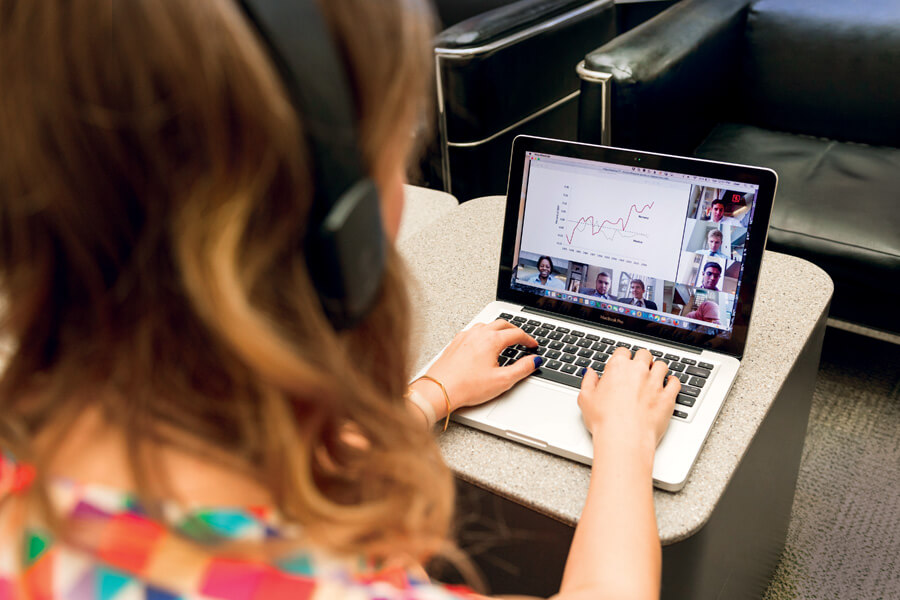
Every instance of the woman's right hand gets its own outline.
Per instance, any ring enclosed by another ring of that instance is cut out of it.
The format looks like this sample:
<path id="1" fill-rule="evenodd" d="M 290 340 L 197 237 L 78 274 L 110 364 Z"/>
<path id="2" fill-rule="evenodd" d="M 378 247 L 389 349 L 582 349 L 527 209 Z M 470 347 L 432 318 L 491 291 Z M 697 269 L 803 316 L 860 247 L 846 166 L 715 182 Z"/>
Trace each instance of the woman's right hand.
<path id="1" fill-rule="evenodd" d="M 639 350 L 632 358 L 630 350 L 619 347 L 608 360 L 601 378 L 590 368 L 584 375 L 578 401 L 586 425 L 593 435 L 618 435 L 639 436 L 632 439 L 645 440 L 655 448 L 665 432 L 674 409 L 676 397 L 681 387 L 678 377 L 670 376 L 666 379 L 668 367 L 664 361 L 654 361 L 650 352 L 645 349 Z"/>

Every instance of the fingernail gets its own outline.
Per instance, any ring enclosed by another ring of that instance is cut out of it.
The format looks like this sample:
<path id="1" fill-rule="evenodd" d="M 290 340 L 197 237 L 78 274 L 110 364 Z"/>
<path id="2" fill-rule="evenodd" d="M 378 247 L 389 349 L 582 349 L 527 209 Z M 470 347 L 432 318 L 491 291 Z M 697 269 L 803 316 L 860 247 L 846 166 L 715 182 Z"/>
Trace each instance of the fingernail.
<path id="1" fill-rule="evenodd" d="M 543 360 L 541 356 L 535 356 L 534 359 L 534 364 L 535 368 L 536 368 L 540 367 L 543 361 Z"/>
<path id="2" fill-rule="evenodd" d="M 582 377 L 586 374 L 587 370 L 586 368 L 582 368 L 581 372 L 579 376 Z"/>

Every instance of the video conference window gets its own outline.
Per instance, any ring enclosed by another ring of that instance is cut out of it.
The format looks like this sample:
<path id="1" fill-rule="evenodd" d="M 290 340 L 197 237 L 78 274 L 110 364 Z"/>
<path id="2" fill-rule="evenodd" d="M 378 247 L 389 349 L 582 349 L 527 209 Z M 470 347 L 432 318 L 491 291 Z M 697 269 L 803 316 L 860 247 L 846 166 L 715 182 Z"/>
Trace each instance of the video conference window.
<path id="1" fill-rule="evenodd" d="M 576 159 L 531 155 L 526 158 L 525 189 L 517 246 L 518 262 L 513 285 L 539 295 L 554 295 L 561 300 L 619 312 L 628 306 L 646 309 L 631 315 L 689 329 L 704 325 L 726 330 L 731 326 L 756 192 L 696 184 L 691 176 L 637 170 Z M 679 317 L 667 320 L 666 313 Z"/>

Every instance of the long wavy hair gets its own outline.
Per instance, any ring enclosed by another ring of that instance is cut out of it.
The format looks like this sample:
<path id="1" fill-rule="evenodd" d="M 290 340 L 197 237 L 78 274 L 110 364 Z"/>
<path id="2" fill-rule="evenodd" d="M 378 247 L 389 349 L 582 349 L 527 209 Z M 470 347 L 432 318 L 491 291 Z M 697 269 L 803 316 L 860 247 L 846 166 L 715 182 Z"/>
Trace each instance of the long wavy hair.
<path id="1" fill-rule="evenodd" d="M 445 541 L 453 503 L 452 479 L 432 439 L 407 411 L 403 399 L 409 375 L 408 308 L 402 264 L 392 248 L 377 307 L 357 329 L 338 335 L 325 320 L 312 286 L 301 249 L 313 188 L 303 137 L 303 119 L 295 114 L 260 42 L 232 0 L 92 0 L 0 0 L 0 285 L 5 302 L 1 330 L 10 350 L 0 384 L 0 428 L 4 445 L 42 470 L 53 451 L 38 452 L 32 442 L 38 433 L 64 434 L 68 425 L 88 407 L 95 408 L 128 439 L 128 459 L 141 498 L 151 507 L 167 496 L 166 475 L 146 450 L 149 444 L 175 444 L 223 462 L 262 483 L 286 518 L 301 525 L 310 541 L 333 550 L 382 557 L 400 553 L 420 559 L 434 553 Z M 362 154 L 370 170 L 385 145 L 410 131 L 424 105 L 430 77 L 431 14 L 421 0 L 329 0 L 319 2 L 345 61 L 357 102 Z M 46 483 L 39 480 L 34 493 L 46 495 Z"/>

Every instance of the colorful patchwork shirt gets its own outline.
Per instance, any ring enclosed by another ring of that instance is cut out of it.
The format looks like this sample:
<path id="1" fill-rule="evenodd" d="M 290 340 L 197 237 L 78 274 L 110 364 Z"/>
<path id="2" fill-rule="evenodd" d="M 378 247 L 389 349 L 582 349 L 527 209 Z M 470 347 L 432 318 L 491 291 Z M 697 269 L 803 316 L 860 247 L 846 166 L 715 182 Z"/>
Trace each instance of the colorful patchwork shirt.
<path id="1" fill-rule="evenodd" d="M 279 540 L 295 535 L 296 529 L 284 524 L 270 511 L 263 508 L 181 508 L 169 505 L 164 509 L 166 526 L 149 517 L 130 494 L 106 488 L 59 481 L 51 485 L 52 500 L 68 522 L 90 524 L 90 548 L 56 542 L 45 528 L 27 527 L 20 542 L 0 539 L 0 600 L 30 599 L 119 600 L 221 599 L 226 600 L 304 600 L 345 599 L 362 600 L 445 600 L 474 597 L 466 588 L 438 585 L 400 569 L 373 569 L 358 560 L 340 559 L 315 550 L 292 552 L 278 560 L 267 562 L 225 557 L 225 553 L 197 552 L 198 546 L 214 550 L 230 544 Z M 34 475 L 6 458 L 0 464 L 0 482 L 7 482 L 5 495 L 0 488 L 0 498 L 27 486 Z"/>

